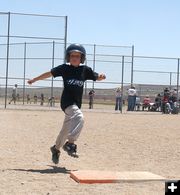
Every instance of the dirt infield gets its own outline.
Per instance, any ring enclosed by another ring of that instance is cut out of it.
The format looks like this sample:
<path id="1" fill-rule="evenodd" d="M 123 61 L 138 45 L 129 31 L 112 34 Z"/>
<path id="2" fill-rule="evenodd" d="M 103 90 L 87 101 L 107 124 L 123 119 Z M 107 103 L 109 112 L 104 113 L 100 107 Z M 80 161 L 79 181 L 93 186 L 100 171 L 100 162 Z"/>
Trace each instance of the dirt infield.
<path id="1" fill-rule="evenodd" d="M 87 169 L 98 170 L 121 171 L 148 171 L 162 176 L 168 179 L 180 179 L 180 115 L 163 115 L 159 113 L 137 112 L 131 112 L 122 114 L 111 111 L 105 112 L 84 110 L 85 121 L 85 125 L 81 135 L 77 143 L 80 157 L 76 159 L 69 157 L 66 153 L 62 151 L 59 165 L 55 167 L 51 160 L 51 154 L 49 148 L 54 142 L 62 124 L 64 117 L 63 112 L 55 110 L 54 111 L 14 110 L 6 110 L 0 109 L 0 124 L 1 122 L 0 134 L 0 194 L 50 194 L 54 195 L 58 194 L 63 195 L 69 194 L 78 195 L 104 195 L 108 194 L 113 195 L 164 195 L 164 182 L 142 182 L 110 184 L 78 184 L 68 176 L 71 170 L 83 170 Z"/>

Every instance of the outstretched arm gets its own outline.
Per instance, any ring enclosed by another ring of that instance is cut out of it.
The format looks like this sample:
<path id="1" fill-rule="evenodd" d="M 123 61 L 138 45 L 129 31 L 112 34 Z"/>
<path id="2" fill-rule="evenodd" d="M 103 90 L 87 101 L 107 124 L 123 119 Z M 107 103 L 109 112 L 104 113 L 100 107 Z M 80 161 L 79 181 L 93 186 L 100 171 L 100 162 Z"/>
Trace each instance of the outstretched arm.
<path id="1" fill-rule="evenodd" d="M 40 75 L 39 76 L 34 78 L 27 81 L 28 84 L 31 84 L 39 80 L 43 80 L 47 78 L 52 77 L 52 73 L 50 71 L 45 73 L 44 73 Z"/>
<path id="2" fill-rule="evenodd" d="M 99 74 L 97 80 L 100 81 L 106 79 L 106 78 L 105 74 Z"/>

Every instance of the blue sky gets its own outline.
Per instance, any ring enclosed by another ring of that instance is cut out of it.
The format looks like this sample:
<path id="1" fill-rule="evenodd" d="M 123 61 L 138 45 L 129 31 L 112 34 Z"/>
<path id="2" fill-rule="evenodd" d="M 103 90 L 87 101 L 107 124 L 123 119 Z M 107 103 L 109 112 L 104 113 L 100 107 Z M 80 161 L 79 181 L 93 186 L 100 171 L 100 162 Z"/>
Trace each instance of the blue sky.
<path id="1" fill-rule="evenodd" d="M 176 57 L 180 57 L 180 41 L 179 37 L 180 33 L 180 27 L 179 23 L 180 15 L 180 1 L 176 0 L 151 0 L 147 1 L 143 0 L 93 0 L 89 1 L 83 0 L 38 0 L 0 0 L 1 8 L 0 6 L 0 11 L 9 12 L 7 11 L 13 12 L 36 13 L 41 14 L 68 15 L 68 42 L 73 42 L 118 45 L 135 45 L 135 55 L 161 56 Z"/>
<path id="2" fill-rule="evenodd" d="M 0 12 L 14 12 L 68 16 L 68 37 L 67 41 L 71 43 L 82 43 L 110 45 L 125 45 L 130 46 L 134 45 L 135 49 L 135 55 L 151 56 L 180 57 L 180 27 L 179 23 L 180 15 L 180 1 L 176 0 L 148 0 L 88 0 L 90 1 L 82 0 L 37 0 L 0 0 Z M 28 20 L 28 18 L 19 17 L 16 22 L 12 20 L 12 30 L 15 35 L 24 34 L 28 33 L 28 35 L 41 36 L 52 35 L 56 37 L 62 33 L 62 24 L 47 20 L 45 24 L 46 30 L 43 25 L 39 31 L 37 26 L 32 28 L 33 22 Z M 171 71 L 175 72 L 177 69 L 177 61 L 173 60 L 169 61 L 135 60 L 134 63 L 136 69 L 162 71 Z M 169 74 L 156 74 L 134 73 L 136 82 L 162 83 L 169 84 Z M 98 71 L 104 72 L 107 76 L 107 81 L 121 81 L 121 68 L 114 64 L 110 64 L 111 66 L 102 63 L 102 66 L 97 64 Z M 49 65 L 51 65 L 51 61 L 47 61 L 48 65 L 41 66 L 44 62 L 37 61 L 38 65 L 34 64 L 34 71 L 31 60 L 27 74 L 29 78 L 49 69 Z M 11 67 L 10 71 L 10 75 L 22 76 L 22 70 L 15 71 Z M 130 64 L 129 69 L 125 70 L 127 74 L 125 81 L 130 82 Z M 23 51 L 23 48 L 11 50 L 11 54 L 18 55 L 16 52 Z M 41 24 L 41 20 L 35 19 L 34 23 Z M 174 73 L 173 78 L 173 83 L 176 83 L 176 76 Z M 22 69 L 23 61 L 17 68 Z M 51 57 L 51 53 L 46 54 Z M 13 63 L 9 65 L 15 67 Z M 93 66 L 91 62 L 89 66 Z M 11 69 L 15 72 L 11 73 Z M 21 57 L 24 52 L 21 52 Z"/>

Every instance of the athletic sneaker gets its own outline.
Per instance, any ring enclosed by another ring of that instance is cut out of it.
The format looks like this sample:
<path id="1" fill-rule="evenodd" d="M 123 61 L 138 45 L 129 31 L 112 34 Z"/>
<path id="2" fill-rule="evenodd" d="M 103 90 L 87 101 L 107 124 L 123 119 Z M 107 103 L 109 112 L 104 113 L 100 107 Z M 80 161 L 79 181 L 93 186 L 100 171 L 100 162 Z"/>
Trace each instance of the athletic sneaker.
<path id="1" fill-rule="evenodd" d="M 66 142 L 63 147 L 64 151 L 66 151 L 68 154 L 69 155 L 73 157 L 76 157 L 77 159 L 78 155 L 76 154 L 77 150 L 77 145 L 72 143 Z"/>
<path id="2" fill-rule="evenodd" d="M 59 162 L 60 151 L 59 150 L 55 148 L 55 145 L 50 148 L 50 149 L 52 153 L 52 161 L 56 164 L 60 163 Z"/>

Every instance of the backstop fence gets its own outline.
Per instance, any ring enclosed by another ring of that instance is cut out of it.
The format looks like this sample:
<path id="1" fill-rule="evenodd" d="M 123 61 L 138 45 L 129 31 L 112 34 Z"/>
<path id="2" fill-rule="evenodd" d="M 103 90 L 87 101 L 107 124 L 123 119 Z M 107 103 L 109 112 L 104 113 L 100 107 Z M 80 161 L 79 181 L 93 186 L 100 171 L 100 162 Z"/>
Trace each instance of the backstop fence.
<path id="1" fill-rule="evenodd" d="M 0 106 L 5 108 L 9 106 L 9 102 L 12 97 L 12 91 L 15 84 L 17 84 L 17 100 L 16 105 L 26 105 L 32 103 L 34 106 L 42 104 L 42 94 L 46 105 L 52 106 L 52 97 L 55 102 L 59 102 L 63 86 L 62 78 L 54 79 L 47 79 L 36 83 L 31 86 L 27 85 L 27 80 L 47 71 L 56 66 L 65 62 L 64 56 L 66 47 L 71 43 L 67 43 L 67 16 L 58 16 L 16 13 L 2 13 L 1 11 L 0 16 L 1 29 L 0 27 Z M 179 92 L 179 58 L 140 56 L 134 55 L 134 46 L 115 46 L 109 45 L 87 44 L 81 43 L 85 46 L 87 53 L 87 58 L 85 64 L 89 66 L 95 71 L 99 73 L 106 73 L 107 80 L 99 82 L 86 81 L 84 89 L 84 102 L 88 102 L 88 96 L 89 90 L 94 89 L 95 93 L 95 102 L 106 104 L 114 104 L 115 98 L 115 92 L 116 88 L 121 87 L 124 100 L 127 98 L 127 89 L 134 85 L 141 99 L 145 96 L 149 95 L 153 100 L 157 94 L 162 92 L 164 88 L 175 89 Z M 35 98 L 37 98 L 39 103 L 35 104 Z M 45 31 L 48 27 L 52 30 Z"/>

